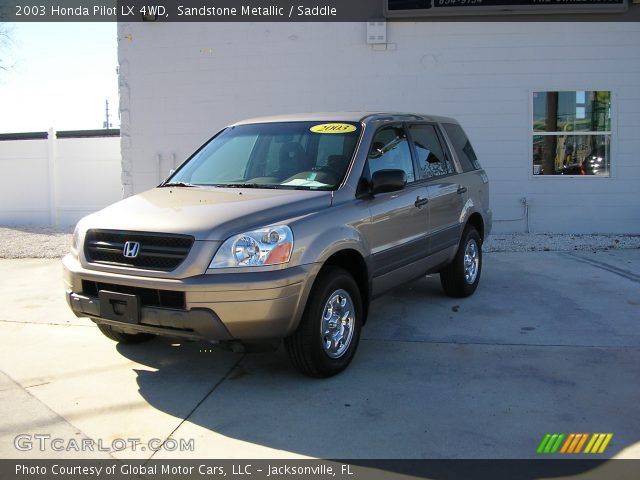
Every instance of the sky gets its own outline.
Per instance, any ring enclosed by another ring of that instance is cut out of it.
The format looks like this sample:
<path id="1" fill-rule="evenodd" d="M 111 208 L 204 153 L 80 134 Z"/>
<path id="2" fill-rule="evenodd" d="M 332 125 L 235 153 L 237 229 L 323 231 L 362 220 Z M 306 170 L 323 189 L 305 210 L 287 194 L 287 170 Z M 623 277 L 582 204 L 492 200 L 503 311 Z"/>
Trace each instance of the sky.
<path id="1" fill-rule="evenodd" d="M 0 133 L 9 133 L 47 131 L 50 127 L 58 130 L 101 129 L 105 120 L 105 99 L 109 100 L 110 121 L 114 127 L 119 128 L 118 109 L 117 46 L 117 23 L 75 23 L 18 23 L 2 24 L 10 29 L 11 43 L 8 51 L 0 51 L 4 63 L 11 65 L 7 71 L 0 71 Z"/>

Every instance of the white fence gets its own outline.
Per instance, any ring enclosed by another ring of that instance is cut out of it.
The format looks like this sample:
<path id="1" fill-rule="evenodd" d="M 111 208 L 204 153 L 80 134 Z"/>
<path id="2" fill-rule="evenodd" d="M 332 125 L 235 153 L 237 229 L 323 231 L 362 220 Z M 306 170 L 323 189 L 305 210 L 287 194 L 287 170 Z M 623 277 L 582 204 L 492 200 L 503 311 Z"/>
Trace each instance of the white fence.
<path id="1" fill-rule="evenodd" d="M 14 225 L 68 226 L 76 223 L 81 217 L 98 210 L 122 198 L 120 138 L 118 131 L 92 131 L 58 132 L 51 130 L 47 133 L 25 134 L 0 134 L 0 171 L 2 175 L 0 194 L 0 224 Z"/>

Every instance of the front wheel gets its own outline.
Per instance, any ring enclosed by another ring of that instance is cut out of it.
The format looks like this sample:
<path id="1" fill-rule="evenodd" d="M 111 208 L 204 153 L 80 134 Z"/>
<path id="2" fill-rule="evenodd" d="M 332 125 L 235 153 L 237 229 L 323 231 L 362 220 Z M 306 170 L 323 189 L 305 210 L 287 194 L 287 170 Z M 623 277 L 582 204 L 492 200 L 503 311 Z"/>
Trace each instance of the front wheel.
<path id="1" fill-rule="evenodd" d="M 451 263 L 440 272 L 440 276 L 441 284 L 446 294 L 452 297 L 467 297 L 474 293 L 478 285 L 480 278 L 482 266 L 482 241 L 480 236 L 476 229 L 471 226 L 467 226 L 464 230 L 458 250 L 454 259 Z"/>
<path id="2" fill-rule="evenodd" d="M 319 277 L 311 292 L 300 324 L 295 332 L 285 339 L 285 346 L 289 357 L 295 368 L 305 375 L 316 377 L 330 377 L 344 370 L 352 360 L 358 345 L 362 320 L 362 302 L 359 288 L 351 275 L 342 268 L 328 267 Z"/>

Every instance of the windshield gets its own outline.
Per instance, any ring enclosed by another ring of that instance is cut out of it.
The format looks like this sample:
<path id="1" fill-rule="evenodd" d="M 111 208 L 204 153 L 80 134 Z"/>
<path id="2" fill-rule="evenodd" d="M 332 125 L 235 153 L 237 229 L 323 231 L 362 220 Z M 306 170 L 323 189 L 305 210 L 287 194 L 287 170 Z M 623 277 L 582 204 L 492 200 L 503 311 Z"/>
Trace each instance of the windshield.
<path id="1" fill-rule="evenodd" d="M 234 187 L 329 190 L 337 188 L 342 181 L 354 152 L 360 131 L 360 126 L 354 123 L 336 122 L 285 122 L 241 125 L 228 128 L 206 144 L 165 183 L 172 185 L 185 186 L 208 185 Z"/>

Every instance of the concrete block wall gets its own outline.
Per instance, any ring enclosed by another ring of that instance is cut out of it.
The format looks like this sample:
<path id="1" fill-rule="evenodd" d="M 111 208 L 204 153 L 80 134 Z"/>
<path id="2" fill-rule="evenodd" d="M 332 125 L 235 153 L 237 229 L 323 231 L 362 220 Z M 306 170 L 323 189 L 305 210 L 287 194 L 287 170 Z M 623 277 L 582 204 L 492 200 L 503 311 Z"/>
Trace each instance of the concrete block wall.
<path id="1" fill-rule="evenodd" d="M 387 23 L 387 45 L 373 47 L 366 44 L 366 23 L 159 23 L 122 24 L 118 25 L 122 124 L 123 186 L 126 196 L 154 186 L 174 167 L 224 125 L 248 117 L 301 111 L 384 110 L 430 113 L 454 116 L 461 121 L 490 177 L 496 231 L 525 231 L 525 220 L 501 222 L 522 217 L 522 197 L 529 203 L 529 224 L 532 232 L 609 233 L 640 233 L 640 198 L 637 194 L 640 171 L 640 23 L 456 23 L 398 22 Z M 531 163 L 531 92 L 558 90 L 612 90 L 612 178 L 533 177 Z"/>

